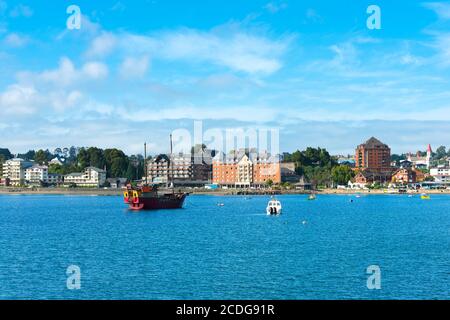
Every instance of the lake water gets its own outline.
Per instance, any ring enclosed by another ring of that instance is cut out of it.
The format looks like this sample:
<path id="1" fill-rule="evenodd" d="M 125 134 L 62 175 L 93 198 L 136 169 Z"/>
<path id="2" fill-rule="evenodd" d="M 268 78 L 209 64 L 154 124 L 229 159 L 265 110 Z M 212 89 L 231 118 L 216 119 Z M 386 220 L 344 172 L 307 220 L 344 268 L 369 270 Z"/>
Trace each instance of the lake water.
<path id="1" fill-rule="evenodd" d="M 450 196 L 432 196 L 432 201 L 423 201 L 417 196 L 410 198 L 406 196 L 347 196 L 319 195 L 317 201 L 307 201 L 305 196 L 280 196 L 285 211 L 281 217 L 267 217 L 264 212 L 269 197 L 236 197 L 190 196 L 183 210 L 132 213 L 125 208 L 121 197 L 81 196 L 9 196 L 0 196 L 0 299 L 273 299 L 450 299 Z M 66 270 L 69 265 L 78 265 L 81 270 L 81 290 L 68 290 Z M 368 290 L 366 268 L 371 265 L 378 265 L 381 270 L 381 290 Z M 224 203 L 224 207 L 218 207 L 217 202 Z"/>

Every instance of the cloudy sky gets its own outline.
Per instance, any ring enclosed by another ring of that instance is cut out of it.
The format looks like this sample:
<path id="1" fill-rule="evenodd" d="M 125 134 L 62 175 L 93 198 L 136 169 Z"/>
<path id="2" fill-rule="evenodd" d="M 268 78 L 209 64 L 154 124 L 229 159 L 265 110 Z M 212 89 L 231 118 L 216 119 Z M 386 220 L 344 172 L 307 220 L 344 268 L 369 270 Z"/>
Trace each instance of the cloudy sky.
<path id="1" fill-rule="evenodd" d="M 26 1 L 0 0 L 0 146 L 17 153 L 30 149 L 78 146 L 119 147 L 129 153 L 140 152 L 144 141 L 148 142 L 152 153 L 167 151 L 169 133 L 177 129 L 193 129 L 194 120 L 203 120 L 203 128 L 274 128 L 279 130 L 282 152 L 310 146 L 322 146 L 334 153 L 352 153 L 355 145 L 375 135 L 398 153 L 426 148 L 426 144 L 450 146 L 450 2 L 340 0 L 336 1 L 205 0 L 191 1 L 174 0 L 106 1 Z M 77 4 L 82 12 L 81 30 L 70 30 L 66 28 L 67 6 Z M 382 30 L 368 30 L 366 7 L 376 3 L 381 9 Z"/>

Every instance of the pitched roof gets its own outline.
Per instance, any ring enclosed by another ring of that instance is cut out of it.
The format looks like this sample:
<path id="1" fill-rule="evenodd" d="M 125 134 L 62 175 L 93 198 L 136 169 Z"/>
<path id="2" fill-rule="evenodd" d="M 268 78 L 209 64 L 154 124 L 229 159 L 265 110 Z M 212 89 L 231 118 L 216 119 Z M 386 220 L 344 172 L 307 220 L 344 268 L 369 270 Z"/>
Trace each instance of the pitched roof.
<path id="1" fill-rule="evenodd" d="M 388 146 L 387 145 L 383 143 L 379 140 L 374 137 L 372 137 L 366 141 L 363 145 L 367 148 L 385 147 L 388 148 Z"/>

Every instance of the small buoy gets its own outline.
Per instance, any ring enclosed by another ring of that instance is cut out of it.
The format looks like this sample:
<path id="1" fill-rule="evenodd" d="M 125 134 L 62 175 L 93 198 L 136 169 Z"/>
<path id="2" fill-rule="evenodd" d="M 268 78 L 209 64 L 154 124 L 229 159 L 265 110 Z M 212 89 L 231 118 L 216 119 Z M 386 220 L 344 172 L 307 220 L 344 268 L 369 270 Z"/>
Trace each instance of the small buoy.
<path id="1" fill-rule="evenodd" d="M 301 224 L 306 225 L 307 223 L 307 221 L 305 220 L 301 222 L 303 223 Z"/>

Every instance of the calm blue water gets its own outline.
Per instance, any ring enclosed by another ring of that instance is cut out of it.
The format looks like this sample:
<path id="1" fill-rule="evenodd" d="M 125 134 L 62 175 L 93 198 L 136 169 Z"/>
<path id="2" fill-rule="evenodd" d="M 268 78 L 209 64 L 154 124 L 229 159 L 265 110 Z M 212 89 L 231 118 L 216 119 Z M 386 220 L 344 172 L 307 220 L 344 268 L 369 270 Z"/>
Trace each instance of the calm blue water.
<path id="1" fill-rule="evenodd" d="M 426 201 L 405 196 L 369 196 L 358 198 L 351 196 L 319 196 L 317 201 L 306 201 L 305 196 L 280 196 L 285 212 L 281 217 L 268 217 L 263 213 L 269 197 L 254 197 L 248 200 L 242 197 L 190 196 L 184 210 L 134 213 L 125 210 L 121 197 L 50 196 L 0 196 L 0 299 L 38 298 L 44 299 L 361 299 L 450 299 L 450 196 L 441 195 Z M 367 290 L 366 268 L 370 265 L 379 265 L 382 272 L 382 290 Z M 81 290 L 67 290 L 66 285 L 66 267 L 74 264 L 81 268 Z M 218 202 L 225 203 L 224 207 L 217 207 Z"/>

